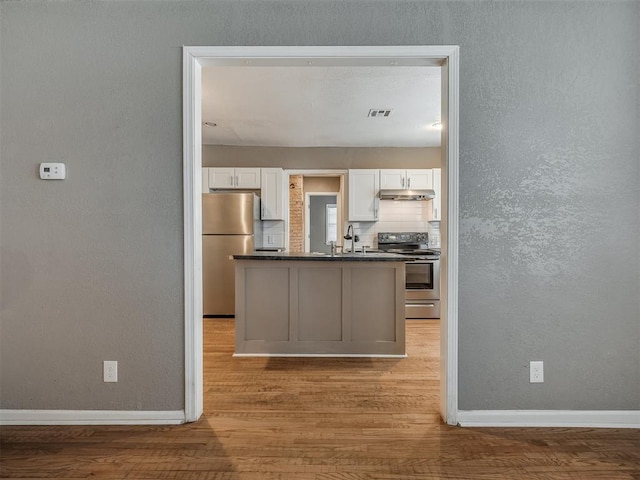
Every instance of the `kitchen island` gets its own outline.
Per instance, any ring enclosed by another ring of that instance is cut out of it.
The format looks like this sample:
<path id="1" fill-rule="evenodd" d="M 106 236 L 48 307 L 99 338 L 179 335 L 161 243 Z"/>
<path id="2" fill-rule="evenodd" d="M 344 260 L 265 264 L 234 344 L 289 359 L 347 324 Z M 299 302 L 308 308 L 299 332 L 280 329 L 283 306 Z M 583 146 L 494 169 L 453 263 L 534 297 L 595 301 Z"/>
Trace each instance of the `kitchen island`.
<path id="1" fill-rule="evenodd" d="M 280 252 L 256 252 L 232 256 L 236 262 L 236 294 L 235 298 L 236 324 L 235 356 L 405 356 L 405 256 L 381 253 L 327 254 Z"/>

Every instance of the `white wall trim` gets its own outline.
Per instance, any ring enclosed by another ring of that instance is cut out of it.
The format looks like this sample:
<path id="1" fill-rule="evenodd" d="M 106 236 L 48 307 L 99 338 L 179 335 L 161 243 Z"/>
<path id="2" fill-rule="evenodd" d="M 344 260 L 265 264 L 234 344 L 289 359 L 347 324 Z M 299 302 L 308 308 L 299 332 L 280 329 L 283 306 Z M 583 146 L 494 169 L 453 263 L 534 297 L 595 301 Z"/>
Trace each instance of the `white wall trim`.
<path id="1" fill-rule="evenodd" d="M 198 60 L 186 47 L 183 52 L 183 169 L 184 211 L 184 294 L 185 336 L 184 340 L 185 356 L 185 418 L 187 422 L 196 421 L 203 413 L 203 385 L 202 280 L 202 212 L 201 189 L 202 182 L 201 135 L 201 67 Z"/>
<path id="2" fill-rule="evenodd" d="M 597 428 L 640 428 L 640 410 L 600 411 L 554 410 L 472 410 L 470 411 L 458 411 L 458 421 L 460 426 L 467 427 L 574 427 Z"/>
<path id="3" fill-rule="evenodd" d="M 434 46 L 243 46 L 233 47 L 183 46 L 183 147 L 184 179 L 185 329 L 185 412 L 187 421 L 195 421 L 202 414 L 203 394 L 202 380 L 203 362 L 202 340 L 201 229 L 201 208 L 199 204 L 201 157 L 200 127 L 201 121 L 200 99 L 201 79 L 200 71 L 203 66 L 243 66 L 249 62 L 254 65 L 305 66 L 311 63 L 315 66 L 387 66 L 392 62 L 400 66 L 442 66 L 446 74 L 447 128 L 443 130 L 443 145 L 446 149 L 448 176 L 448 247 L 446 251 L 447 293 L 448 300 L 441 327 L 441 336 L 446 344 L 441 353 L 441 415 L 448 424 L 457 424 L 458 374 L 458 271 L 458 210 L 459 46 Z"/>
<path id="4" fill-rule="evenodd" d="M 185 414 L 184 410 L 174 411 L 123 411 L 101 410 L 23 410 L 1 409 L 0 414 L 0 425 L 6 426 L 11 425 L 133 425 L 154 424 L 165 425 L 182 424 L 185 420 Z"/>
<path id="5" fill-rule="evenodd" d="M 443 118 L 444 126 L 442 144 L 446 151 L 446 165 L 441 165 L 446 179 L 446 194 L 442 199 L 446 206 L 446 216 L 445 220 L 446 236 L 443 252 L 445 257 L 443 266 L 446 276 L 446 289 L 444 311 L 444 322 L 441 321 L 440 333 L 441 338 L 441 368 L 441 380 L 440 384 L 441 404 L 440 412 L 447 424 L 454 425 L 458 423 L 458 291 L 459 183 L 459 46 L 449 47 L 446 65 L 443 69 Z"/>

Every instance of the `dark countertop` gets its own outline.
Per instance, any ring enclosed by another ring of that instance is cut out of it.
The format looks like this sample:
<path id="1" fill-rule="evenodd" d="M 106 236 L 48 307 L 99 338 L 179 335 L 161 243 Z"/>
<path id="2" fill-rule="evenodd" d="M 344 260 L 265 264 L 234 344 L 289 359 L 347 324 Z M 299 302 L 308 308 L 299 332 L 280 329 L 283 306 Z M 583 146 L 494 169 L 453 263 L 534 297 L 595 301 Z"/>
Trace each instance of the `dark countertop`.
<path id="1" fill-rule="evenodd" d="M 349 253 L 342 254 L 338 253 L 333 256 L 327 254 L 323 254 L 299 252 L 264 252 L 256 251 L 256 252 L 245 254 L 236 254 L 232 256 L 236 260 L 270 260 L 293 261 L 335 261 L 382 262 L 405 262 L 408 258 L 402 255 L 385 253 L 371 253 L 367 252 L 366 254 L 358 253 L 353 254 Z"/>

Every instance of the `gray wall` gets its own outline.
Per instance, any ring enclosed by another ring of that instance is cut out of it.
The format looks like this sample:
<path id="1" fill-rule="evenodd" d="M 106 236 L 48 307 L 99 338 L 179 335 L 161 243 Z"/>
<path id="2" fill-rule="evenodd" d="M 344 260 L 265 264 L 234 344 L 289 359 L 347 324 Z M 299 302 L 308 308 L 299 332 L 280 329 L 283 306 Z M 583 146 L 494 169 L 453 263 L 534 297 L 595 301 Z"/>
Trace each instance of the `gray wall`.
<path id="1" fill-rule="evenodd" d="M 2 274 L 1 403 L 3 408 L 180 409 L 183 405 L 183 330 L 181 45 L 330 45 L 459 44 L 461 48 L 460 230 L 460 407 L 464 409 L 640 409 L 640 302 L 638 92 L 639 7 L 637 2 L 404 2 L 387 1 L 313 2 L 252 0 L 241 2 L 1 2 L 1 19 L 1 248 Z M 65 182 L 43 182 L 36 178 L 37 163 L 45 160 L 66 162 L 70 174 Z M 526 365 L 530 359 L 545 360 L 545 384 L 529 385 Z M 120 383 L 102 384 L 101 361 L 120 360 Z"/>
<path id="2" fill-rule="evenodd" d="M 235 165 L 243 167 L 280 167 L 288 169 L 338 169 L 361 168 L 387 168 L 392 165 L 402 168 L 439 168 L 441 164 L 441 148 L 371 148 L 317 147 L 311 148 L 297 147 L 293 148 L 279 147 L 245 147 L 204 145 L 202 151 L 202 166 L 207 167 L 226 166 Z"/>

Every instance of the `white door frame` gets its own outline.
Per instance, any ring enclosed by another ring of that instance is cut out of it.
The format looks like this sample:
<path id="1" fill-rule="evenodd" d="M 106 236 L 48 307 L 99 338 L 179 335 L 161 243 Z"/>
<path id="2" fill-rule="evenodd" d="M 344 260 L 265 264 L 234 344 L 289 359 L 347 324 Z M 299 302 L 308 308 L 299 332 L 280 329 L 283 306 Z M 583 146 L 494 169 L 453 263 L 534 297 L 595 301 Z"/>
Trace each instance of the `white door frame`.
<path id="1" fill-rule="evenodd" d="M 441 366 L 441 416 L 449 424 L 456 424 L 458 415 L 458 272 L 459 90 L 459 46 L 316 46 L 196 47 L 183 47 L 183 178 L 184 200 L 184 288 L 185 342 L 185 422 L 197 421 L 203 411 L 202 270 L 201 179 L 201 67 L 206 66 L 227 66 L 258 65 L 301 66 L 312 64 L 316 66 L 387 66 L 391 65 L 442 66 L 442 151 L 443 205 L 441 269 L 442 273 Z"/>
<path id="2" fill-rule="evenodd" d="M 304 234 L 305 252 L 310 252 L 310 217 L 309 213 L 310 205 L 310 197 L 315 196 L 334 196 L 336 199 L 336 205 L 338 205 L 340 192 L 305 192 L 303 209 L 304 213 Z M 340 215 L 338 215 L 338 224 L 340 221 Z"/>

